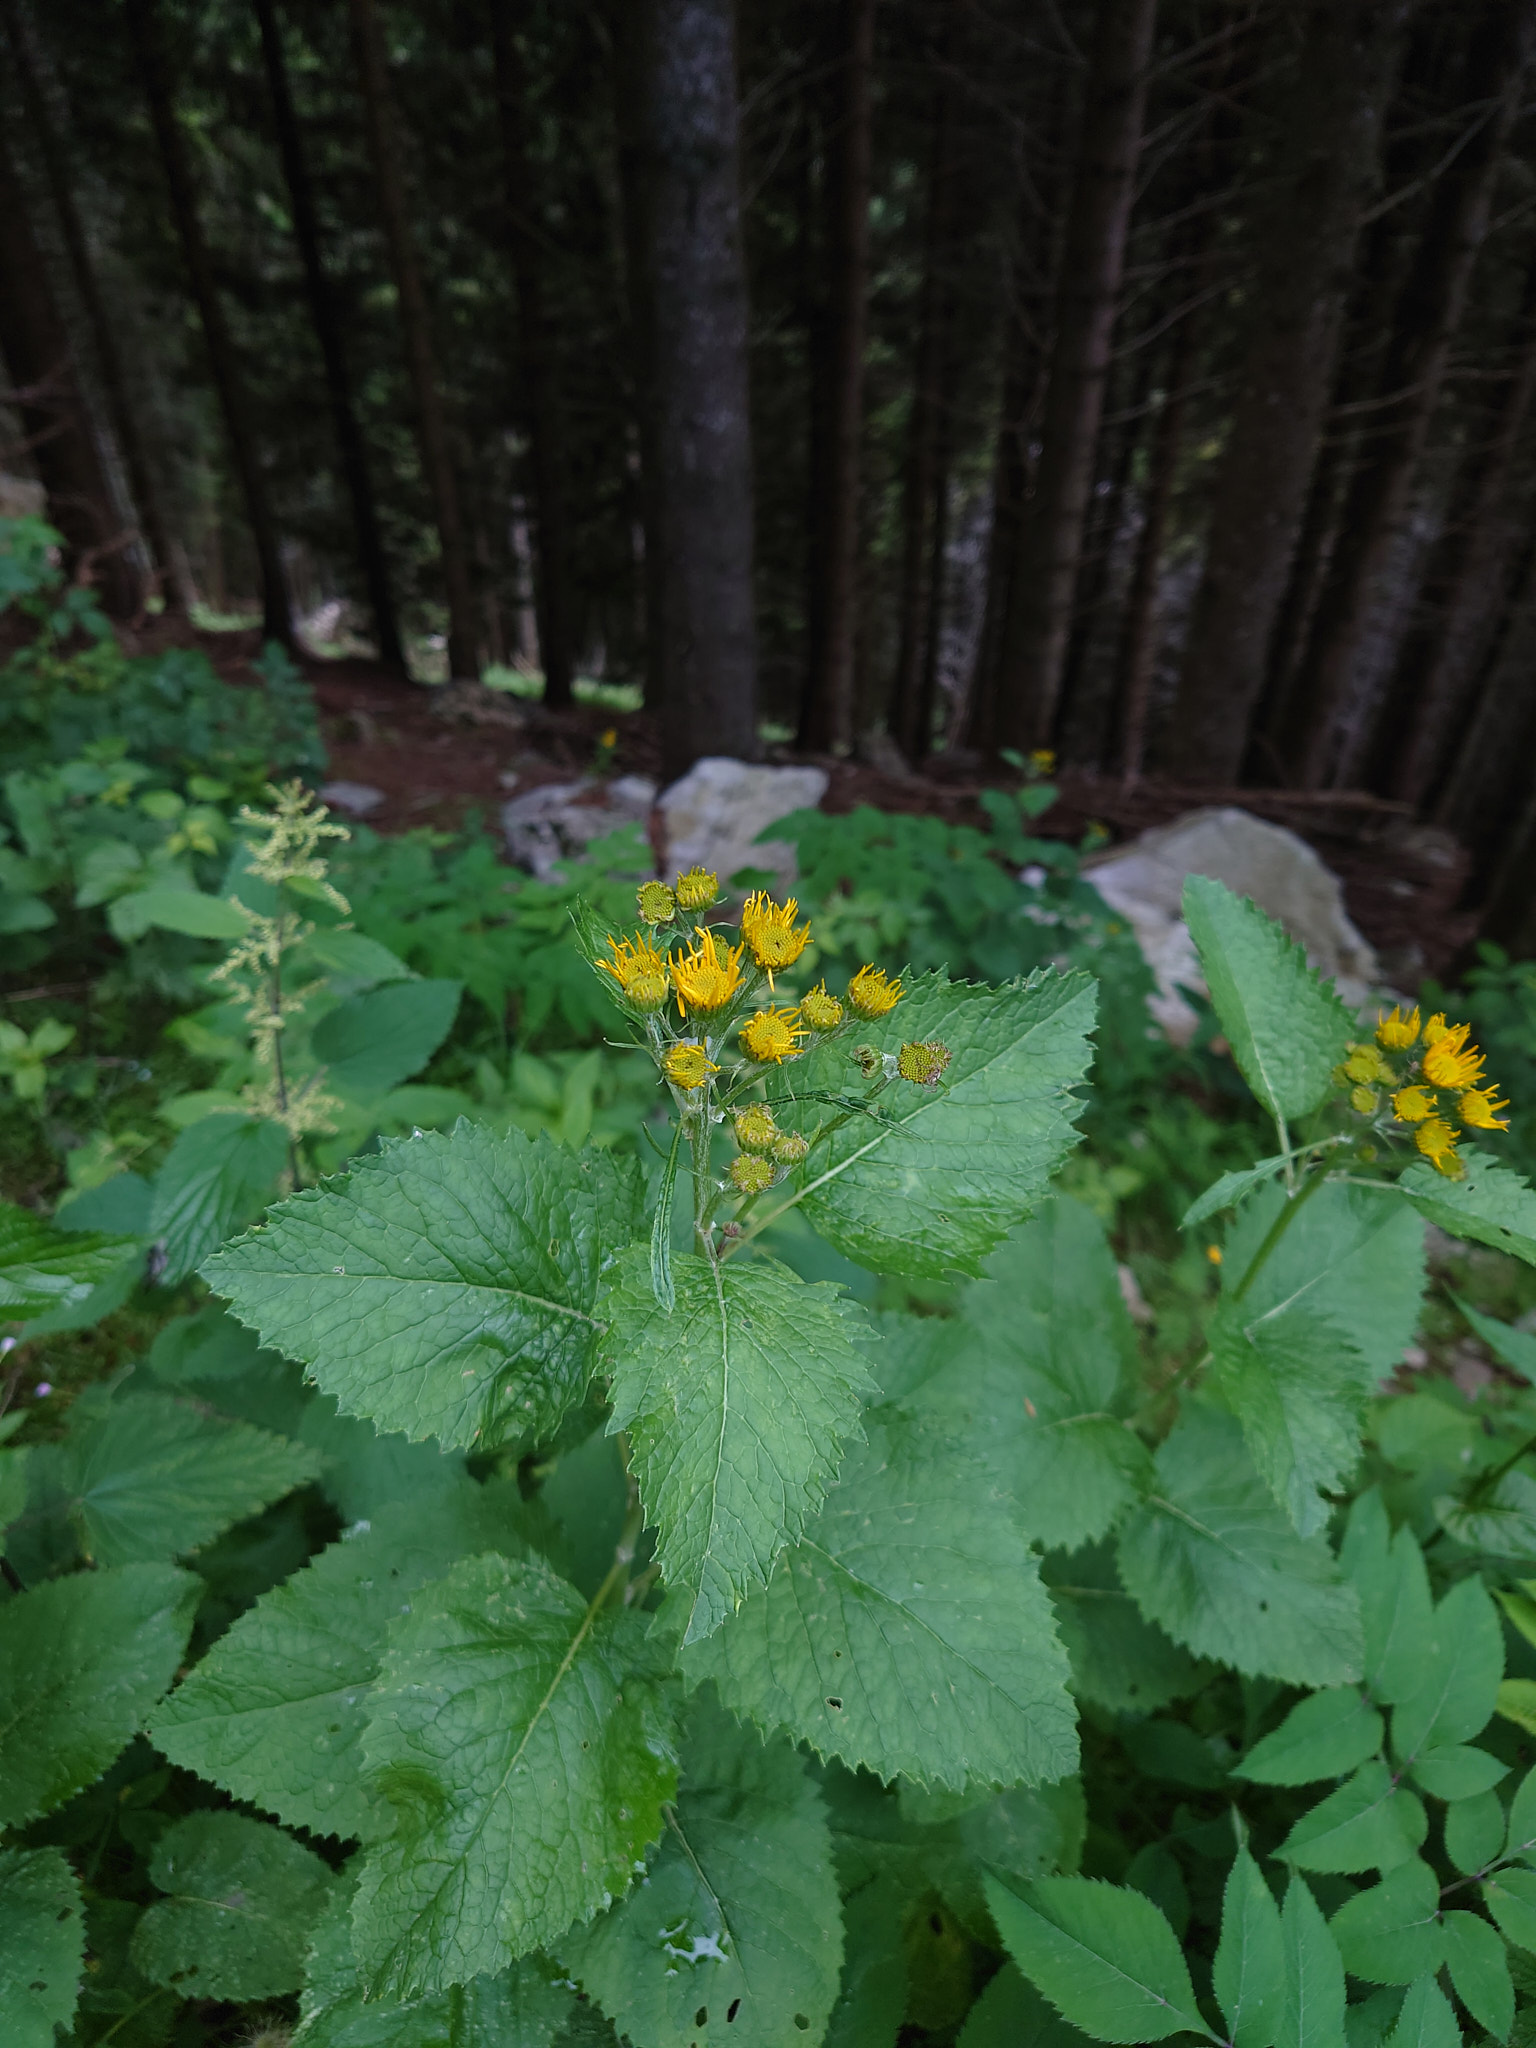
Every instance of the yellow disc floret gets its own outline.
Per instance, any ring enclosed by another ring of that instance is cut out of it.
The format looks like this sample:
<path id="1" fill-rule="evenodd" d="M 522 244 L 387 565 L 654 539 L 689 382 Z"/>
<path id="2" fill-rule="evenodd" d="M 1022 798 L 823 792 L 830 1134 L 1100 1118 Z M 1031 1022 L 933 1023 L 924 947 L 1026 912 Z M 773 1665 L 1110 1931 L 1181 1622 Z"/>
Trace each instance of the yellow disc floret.
<path id="1" fill-rule="evenodd" d="M 897 1056 L 897 1071 L 902 1079 L 924 1086 L 937 1086 L 950 1062 L 951 1056 L 950 1049 L 941 1041 L 913 1042 L 902 1044 Z"/>
<path id="2" fill-rule="evenodd" d="M 842 1002 L 830 996 L 823 981 L 805 995 L 799 1005 L 801 1020 L 813 1032 L 826 1033 L 836 1029 L 843 1022 L 844 1012 Z"/>
<path id="3" fill-rule="evenodd" d="M 673 891 L 663 882 L 652 880 L 641 885 L 637 893 L 639 915 L 644 922 L 653 926 L 669 922 L 675 914 L 676 902 Z"/>
<path id="4" fill-rule="evenodd" d="M 670 962 L 672 981 L 684 1014 L 691 1012 L 715 1013 L 728 1007 L 744 983 L 740 963 L 743 948 L 722 949 L 711 931 L 699 933 L 692 947 L 673 955 Z"/>
<path id="5" fill-rule="evenodd" d="M 1478 1129 L 1501 1130 L 1509 1128 L 1507 1118 L 1501 1118 L 1497 1113 L 1510 1107 L 1507 1100 L 1498 1099 L 1495 1086 L 1489 1086 L 1462 1092 L 1458 1101 L 1458 1113 L 1465 1124 Z"/>
<path id="6" fill-rule="evenodd" d="M 889 1014 L 904 993 L 900 980 L 890 981 L 885 970 L 866 964 L 858 970 L 849 985 L 848 1004 L 860 1017 L 873 1020 Z"/>
<path id="7" fill-rule="evenodd" d="M 1394 1050 L 1406 1050 L 1416 1042 L 1420 1029 L 1420 1012 L 1416 1006 L 1406 1018 L 1399 1007 L 1394 1007 L 1391 1015 L 1380 1019 L 1377 1026 L 1376 1037 L 1381 1046 Z"/>
<path id="8" fill-rule="evenodd" d="M 1429 1047 L 1423 1057 L 1422 1068 L 1425 1079 L 1438 1088 L 1465 1090 L 1475 1088 L 1480 1081 L 1485 1062 L 1476 1045 L 1468 1043 L 1470 1025 L 1463 1023 L 1447 1029 Z"/>
<path id="9" fill-rule="evenodd" d="M 740 1042 L 748 1057 L 757 1062 L 779 1064 L 798 1053 L 804 1032 L 798 1025 L 796 1010 L 777 1007 L 757 1011 L 740 1032 Z"/>
<path id="10" fill-rule="evenodd" d="M 653 1012 L 665 1006 L 669 991 L 667 965 L 665 957 L 644 938 L 610 937 L 607 942 L 614 960 L 597 962 L 599 969 L 613 977 L 629 1001 L 642 1011 Z"/>
<path id="11" fill-rule="evenodd" d="M 782 905 L 776 904 L 766 892 L 759 891 L 749 896 L 741 914 L 741 934 L 757 965 L 767 973 L 770 989 L 773 985 L 773 975 L 798 961 L 809 941 L 812 933 L 808 924 L 795 928 L 798 902 L 792 896 Z"/>
<path id="12" fill-rule="evenodd" d="M 781 1134 L 769 1108 L 760 1104 L 754 1104 L 736 1113 L 734 1120 L 734 1130 L 738 1145 L 745 1152 L 768 1154 Z"/>
<path id="13" fill-rule="evenodd" d="M 718 875 L 696 865 L 676 877 L 674 888 L 677 903 L 685 910 L 694 911 L 706 908 L 715 903 L 719 895 Z"/>
<path id="14" fill-rule="evenodd" d="M 718 1071 L 718 1067 L 710 1061 L 703 1046 L 690 1042 L 684 1042 L 670 1048 L 661 1061 L 662 1068 L 669 1081 L 681 1089 L 690 1091 L 703 1086 L 709 1075 Z"/>
<path id="15" fill-rule="evenodd" d="M 767 1159 L 749 1154 L 741 1154 L 730 1164 L 729 1177 L 737 1191 L 746 1194 L 761 1193 L 773 1184 L 774 1169 Z"/>
<path id="16" fill-rule="evenodd" d="M 1401 1122 L 1420 1123 L 1436 1114 L 1437 1104 L 1432 1092 L 1418 1085 L 1413 1085 L 1398 1091 L 1392 1098 L 1394 1116 Z"/>
<path id="17" fill-rule="evenodd" d="M 1416 1132 L 1416 1142 L 1419 1150 L 1441 1174 L 1449 1178 L 1458 1179 L 1464 1176 L 1464 1168 L 1455 1150 L 1458 1133 L 1444 1118 L 1436 1116 L 1423 1123 Z"/>

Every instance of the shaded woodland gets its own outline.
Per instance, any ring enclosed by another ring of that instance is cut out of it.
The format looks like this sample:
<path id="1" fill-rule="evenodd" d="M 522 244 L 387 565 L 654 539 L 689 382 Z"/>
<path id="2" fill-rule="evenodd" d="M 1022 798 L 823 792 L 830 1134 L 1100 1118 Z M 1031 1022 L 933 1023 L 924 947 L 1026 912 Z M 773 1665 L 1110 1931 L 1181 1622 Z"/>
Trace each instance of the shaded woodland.
<path id="1" fill-rule="evenodd" d="M 254 612 L 279 641 L 336 598 L 384 668 L 474 678 L 488 662 L 537 666 L 557 708 L 580 675 L 642 682 L 667 767 L 778 743 L 967 775 L 1038 748 L 1105 780 L 1405 806 L 1467 845 L 1490 930 L 1536 951 L 1536 185 L 1536 0 L 430 0 L 0 1 L 0 467 L 39 480 L 74 561 L 112 611 Z"/>

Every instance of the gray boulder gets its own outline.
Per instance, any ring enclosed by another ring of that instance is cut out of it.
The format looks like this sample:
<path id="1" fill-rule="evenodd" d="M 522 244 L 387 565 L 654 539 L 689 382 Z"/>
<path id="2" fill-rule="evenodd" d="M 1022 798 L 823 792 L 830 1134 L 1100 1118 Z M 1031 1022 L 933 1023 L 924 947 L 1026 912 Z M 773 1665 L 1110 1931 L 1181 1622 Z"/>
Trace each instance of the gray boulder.
<path id="1" fill-rule="evenodd" d="M 795 849 L 789 841 L 775 840 L 756 843 L 758 833 L 795 810 L 818 806 L 828 786 L 829 775 L 820 768 L 753 764 L 727 757 L 706 757 L 695 763 L 688 773 L 663 791 L 659 799 L 666 835 L 666 876 L 697 865 L 718 874 L 723 888 L 729 889 L 731 874 L 748 867 L 771 871 L 779 892 L 793 886 L 796 874 Z"/>
<path id="2" fill-rule="evenodd" d="M 638 824 L 644 832 L 656 797 L 656 784 L 644 776 L 628 775 L 606 782 L 588 776 L 577 781 L 543 784 L 503 804 L 500 816 L 510 858 L 542 880 L 551 880 L 558 862 L 581 856 L 592 842 L 616 831 L 626 824 Z"/>

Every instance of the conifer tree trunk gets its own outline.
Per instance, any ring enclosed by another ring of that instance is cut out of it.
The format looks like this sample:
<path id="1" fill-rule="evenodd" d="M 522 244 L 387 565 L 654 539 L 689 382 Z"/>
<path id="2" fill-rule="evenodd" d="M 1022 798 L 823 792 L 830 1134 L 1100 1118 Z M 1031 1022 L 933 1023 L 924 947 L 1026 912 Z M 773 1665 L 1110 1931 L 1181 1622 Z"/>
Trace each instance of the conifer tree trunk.
<path id="1" fill-rule="evenodd" d="M 447 653 L 451 679 L 477 679 L 479 674 L 479 628 L 470 575 L 468 547 L 432 335 L 430 316 L 408 204 L 384 51 L 374 0 L 348 0 L 355 62 L 382 225 L 397 292 L 402 341 L 416 412 L 418 445 L 438 531 L 442 579 L 448 616 Z"/>
<path id="2" fill-rule="evenodd" d="M 218 294 L 197 202 L 195 181 L 178 115 L 154 0 L 125 0 L 126 19 L 150 115 L 184 260 L 198 312 L 228 443 L 245 507 L 261 579 L 264 635 L 285 645 L 293 644 L 293 627 L 276 525 L 251 425 L 248 398 L 235 347 Z"/>
<path id="3" fill-rule="evenodd" d="M 1529 792 L 1531 748 L 1536 738 L 1536 694 L 1529 679 L 1536 664 L 1536 543 L 1528 542 L 1519 574 L 1517 592 L 1504 617 L 1472 711 L 1462 725 L 1454 757 L 1434 809 L 1434 821 L 1451 831 L 1474 855 L 1474 871 L 1486 872 L 1505 849 L 1511 803 L 1519 804 Z"/>
<path id="4" fill-rule="evenodd" d="M 321 352 L 334 432 L 352 511 L 354 531 L 382 664 L 403 674 L 407 668 L 363 435 L 357 416 L 336 297 L 324 265 L 312 185 L 292 97 L 275 0 L 254 0 L 273 107 L 276 132 L 292 209 L 295 238 L 299 248 L 310 317 Z"/>
<path id="5" fill-rule="evenodd" d="M 1023 519 L 1000 655 L 998 732 L 1005 743 L 1020 749 L 1051 745 L 1057 717 L 1107 375 L 1140 149 L 1156 7 L 1155 0 L 1099 0 L 1073 192 L 1063 246 L 1040 461 Z"/>

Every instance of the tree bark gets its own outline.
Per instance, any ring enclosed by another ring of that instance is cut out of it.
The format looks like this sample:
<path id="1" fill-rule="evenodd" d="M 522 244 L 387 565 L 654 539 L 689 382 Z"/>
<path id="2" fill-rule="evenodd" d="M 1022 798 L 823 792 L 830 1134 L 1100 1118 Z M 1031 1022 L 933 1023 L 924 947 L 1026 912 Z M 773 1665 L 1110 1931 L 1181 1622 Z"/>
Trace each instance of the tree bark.
<path id="1" fill-rule="evenodd" d="M 664 585 L 661 649 L 663 768 L 671 778 L 705 755 L 752 756 L 756 751 L 756 658 L 753 601 L 753 501 L 747 353 L 747 297 L 741 233 L 734 21 L 731 0 L 656 0 L 645 94 L 650 298 L 658 473 L 656 507 Z"/>
<path id="2" fill-rule="evenodd" d="M 1520 86 L 1536 35 L 1536 0 L 1493 0 L 1471 40 L 1464 97 L 1478 108 L 1479 129 L 1441 180 L 1397 308 L 1380 393 L 1391 402 L 1374 412 L 1341 516 L 1339 537 L 1317 610 L 1305 686 L 1295 693 L 1279 751 L 1306 788 L 1347 783 L 1359 772 L 1387 663 L 1369 644 L 1382 629 L 1388 581 L 1411 508 L 1411 494 L 1464 311 L 1473 267 L 1486 233 L 1495 180 L 1519 105 Z"/>
<path id="3" fill-rule="evenodd" d="M 1383 109 L 1395 67 L 1389 62 L 1408 0 L 1290 0 L 1298 54 L 1291 93 L 1279 112 L 1285 152 L 1272 183 L 1275 200 L 1253 227 L 1258 269 L 1250 293 L 1251 327 L 1226 443 L 1212 491 L 1208 551 L 1193 614 L 1172 730 L 1163 751 L 1169 771 L 1182 781 L 1231 784 L 1239 774 L 1255 707 L 1263 689 L 1273 627 L 1284 596 L 1317 452 L 1362 212 L 1377 173 Z"/>
<path id="4" fill-rule="evenodd" d="M 1506 614 L 1471 716 L 1466 720 L 1456 758 L 1435 807 L 1434 820 L 1455 834 L 1473 853 L 1474 878 L 1487 875 L 1507 849 L 1511 807 L 1517 807 L 1529 792 L 1531 744 L 1536 726 L 1536 695 L 1530 680 L 1536 657 L 1536 541 L 1527 545 L 1517 594 Z"/>
<path id="5" fill-rule="evenodd" d="M 274 114 L 276 132 L 292 209 L 295 239 L 299 248 L 311 321 L 321 351 L 335 437 L 351 506 L 356 543 L 383 665 L 406 675 L 407 663 L 398 625 L 390 572 L 379 523 L 366 449 L 353 398 L 338 303 L 324 264 L 313 191 L 290 87 L 280 25 L 273 0 L 254 0 Z"/>
<path id="6" fill-rule="evenodd" d="M 535 540 L 534 587 L 545 705 L 562 709 L 573 702 L 574 661 L 569 525 L 565 488 L 567 461 L 562 400 L 544 283 L 544 247 L 534 220 L 533 174 L 525 138 L 527 85 L 516 34 L 519 16 L 528 17 L 527 0 L 490 0 L 506 199 L 506 224 L 516 288 L 519 362 L 532 473 Z"/>
<path id="7" fill-rule="evenodd" d="M 839 62 L 841 87 L 828 197 L 830 296 L 827 360 L 827 415 L 821 478 L 823 546 L 818 567 L 822 587 L 811 610 L 819 626 L 812 646 L 800 727 L 800 745 L 818 751 L 846 748 L 853 741 L 858 604 L 859 529 L 864 360 L 867 328 L 868 240 L 871 152 L 871 76 L 873 60 L 874 0 L 842 0 Z"/>
<path id="8" fill-rule="evenodd" d="M 262 582 L 263 635 L 291 647 L 293 628 L 277 530 L 251 425 L 249 403 L 234 343 L 219 297 L 197 203 L 196 185 L 177 113 L 154 0 L 125 0 L 126 19 L 151 118 L 183 256 L 198 312 L 227 438 L 244 502 Z"/>
<path id="9" fill-rule="evenodd" d="M 374 0 L 348 0 L 354 56 L 382 225 L 396 288 L 406 365 L 416 409 L 418 443 L 439 537 L 442 579 L 448 616 L 447 650 L 450 678 L 475 680 L 479 674 L 479 628 L 470 575 L 468 547 L 432 335 L 430 315 L 410 216 L 384 50 Z"/>
<path id="10" fill-rule="evenodd" d="M 1032 497 L 1025 509 L 1000 653 L 998 730 L 1005 743 L 1020 749 L 1050 745 L 1057 714 L 1119 294 L 1140 149 L 1155 16 L 1155 0 L 1099 0 L 1073 192 L 1058 278 L 1056 320 L 1039 462 Z"/>

